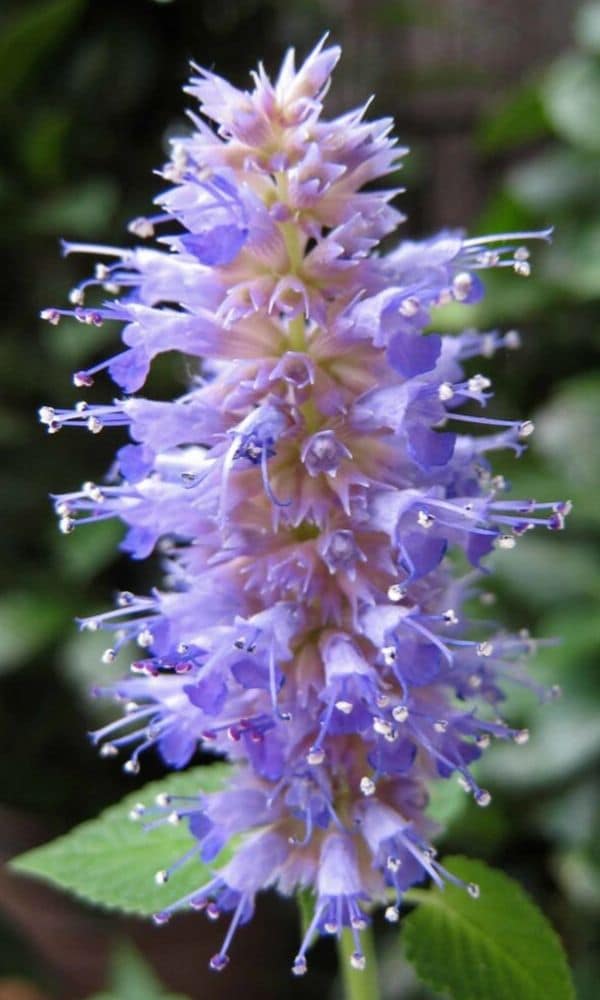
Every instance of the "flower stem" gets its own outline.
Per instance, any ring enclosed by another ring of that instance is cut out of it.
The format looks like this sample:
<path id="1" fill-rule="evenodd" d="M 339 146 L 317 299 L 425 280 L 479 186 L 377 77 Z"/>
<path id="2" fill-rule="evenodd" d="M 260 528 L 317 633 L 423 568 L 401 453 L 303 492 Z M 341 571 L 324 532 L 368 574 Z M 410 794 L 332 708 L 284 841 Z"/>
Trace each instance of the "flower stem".
<path id="1" fill-rule="evenodd" d="M 377 964 L 372 929 L 368 928 L 361 932 L 361 943 L 366 961 L 365 969 L 361 970 L 354 969 L 351 964 L 350 959 L 355 949 L 353 936 L 350 930 L 345 929 L 338 941 L 338 952 L 340 968 L 344 991 L 344 1000 L 380 1000 L 380 993 L 377 971 Z"/>

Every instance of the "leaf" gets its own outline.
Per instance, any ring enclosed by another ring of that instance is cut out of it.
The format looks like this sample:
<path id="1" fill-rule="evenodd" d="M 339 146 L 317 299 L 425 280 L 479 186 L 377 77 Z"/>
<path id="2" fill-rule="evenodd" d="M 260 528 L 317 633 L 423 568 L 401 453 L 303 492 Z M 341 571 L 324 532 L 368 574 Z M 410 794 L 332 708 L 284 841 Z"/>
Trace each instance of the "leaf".
<path id="1" fill-rule="evenodd" d="M 123 942 L 117 948 L 111 959 L 111 966 L 110 987 L 108 991 L 93 996 L 88 1000 L 136 1000 L 187 1000 L 183 995 L 166 992 L 151 967 L 147 964 L 139 953 L 127 942 Z"/>
<path id="2" fill-rule="evenodd" d="M 431 783 L 429 791 L 429 802 L 427 808 L 427 815 L 435 822 L 447 827 L 459 816 L 463 813 L 469 801 L 463 789 L 455 782 L 447 780 L 439 780 Z"/>
<path id="3" fill-rule="evenodd" d="M 22 592 L 13 592 L 4 596 L 0 602 L 0 634 L 2 638 L 0 645 L 0 673 L 15 668 L 42 650 L 55 639 L 69 618 L 68 611 L 62 602 L 47 595 Z"/>
<path id="4" fill-rule="evenodd" d="M 0 40 L 0 92 L 6 102 L 26 79 L 34 65 L 65 36 L 83 7 L 83 0 L 45 0 L 20 12 L 5 25 Z"/>
<path id="5" fill-rule="evenodd" d="M 503 873 L 490 868 L 482 862 L 452 856 L 445 863 L 449 870 L 467 882 L 474 882 L 480 887 L 480 899 L 473 899 L 462 889 L 448 884 L 444 890 L 414 891 L 407 896 L 423 904 L 405 918 L 403 936 L 405 954 L 425 983 L 457 1000 L 558 1000 L 573 1000 L 574 992 L 566 960 L 558 937 L 542 913 L 519 885 Z"/>
<path id="6" fill-rule="evenodd" d="M 529 718 L 531 736 L 527 745 L 520 747 L 505 745 L 496 745 L 480 764 L 480 775 L 483 782 L 514 790 L 552 785 L 568 777 L 600 756 L 600 733 L 597 709 L 593 700 L 571 695 L 563 701 L 543 706 Z"/>
<path id="7" fill-rule="evenodd" d="M 587 3 L 580 7 L 576 14 L 574 27 L 576 39 L 580 46 L 591 52 L 600 53 L 600 2 L 595 1 Z"/>
<path id="8" fill-rule="evenodd" d="M 525 142 L 537 139 L 547 133 L 548 126 L 537 84 L 531 83 L 510 96 L 500 109 L 497 109 L 480 125 L 476 136 L 480 147 L 485 153 L 493 153 L 513 148 Z"/>
<path id="9" fill-rule="evenodd" d="M 595 152 L 600 151 L 600 117 L 597 112 L 600 100 L 600 65 L 591 57 L 574 53 L 563 57 L 553 64 L 542 87 L 542 96 L 545 109 L 555 128 L 563 138 L 581 148 Z"/>
<path id="10" fill-rule="evenodd" d="M 169 776 L 125 797 L 121 802 L 50 843 L 29 851 L 9 863 L 14 871 L 34 876 L 71 892 L 89 902 L 107 908 L 144 916 L 148 916 L 197 888 L 210 879 L 213 870 L 198 860 L 191 861 L 162 886 L 155 885 L 154 876 L 156 871 L 166 868 L 192 846 L 192 840 L 185 824 L 173 825 L 167 823 L 152 831 L 145 831 L 142 823 L 130 821 L 129 814 L 138 801 L 151 806 L 157 794 L 192 795 L 201 791 L 210 793 L 218 790 L 231 773 L 231 765 L 218 763 Z M 215 862 L 217 866 L 226 861 L 233 851 L 228 846 Z"/>

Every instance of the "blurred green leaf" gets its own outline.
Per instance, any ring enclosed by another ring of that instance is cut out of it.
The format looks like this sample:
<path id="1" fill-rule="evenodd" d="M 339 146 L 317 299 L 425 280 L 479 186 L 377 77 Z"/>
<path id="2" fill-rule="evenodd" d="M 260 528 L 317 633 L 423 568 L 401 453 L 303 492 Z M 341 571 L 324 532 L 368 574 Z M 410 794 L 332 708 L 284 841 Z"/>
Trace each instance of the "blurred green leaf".
<path id="1" fill-rule="evenodd" d="M 35 206 L 30 217 L 29 224 L 34 231 L 54 236 L 65 233 L 71 236 L 87 236 L 91 233 L 101 233 L 106 230 L 117 203 L 118 195 L 115 182 L 107 178 L 95 178 L 61 191 Z"/>
<path id="2" fill-rule="evenodd" d="M 61 108 L 47 108 L 27 118 L 19 140 L 21 158 L 28 173 L 32 178 L 42 181 L 46 186 L 59 178 L 62 170 L 65 141 L 70 125 L 70 117 L 66 110 Z"/>
<path id="3" fill-rule="evenodd" d="M 481 862 L 461 857 L 450 857 L 444 861 L 450 871 L 466 882 L 479 885 L 480 899 L 474 899 L 462 888 L 447 883 L 443 892 L 436 888 L 429 891 L 413 890 L 406 895 L 410 899 L 421 904 L 404 919 L 402 939 L 407 960 L 415 965 L 419 977 L 430 986 L 457 1000 L 541 1000 L 573 1000 L 574 991 L 565 957 L 558 937 L 542 913 L 516 882 Z"/>
<path id="4" fill-rule="evenodd" d="M 564 851 L 555 858 L 553 868 L 556 876 L 566 897 L 584 910 L 600 912 L 600 867 L 590 856 L 588 852 L 583 849 Z"/>
<path id="5" fill-rule="evenodd" d="M 564 290 L 583 300 L 596 299 L 600 298 L 600 223 L 593 216 L 590 221 L 575 225 L 571 222 L 563 224 L 560 235 L 548 252 L 545 259 L 545 276 L 559 288 Z M 594 206 L 587 206 L 591 211 Z"/>
<path id="6" fill-rule="evenodd" d="M 429 791 L 429 802 L 427 808 L 427 815 L 435 822 L 443 826 L 448 826 L 465 811 L 468 801 L 464 791 L 457 783 L 446 780 L 439 780 L 431 783 Z"/>
<path id="7" fill-rule="evenodd" d="M 506 590 L 521 598 L 531 607 L 542 609 L 552 604 L 561 604 L 566 601 L 584 598 L 597 598 L 600 594 L 600 567 L 592 549 L 587 545 L 561 540 L 561 546 L 555 538 L 553 546 L 548 539 L 538 533 L 521 538 L 512 552 L 496 552 L 488 564 L 493 567 L 498 579 Z"/>
<path id="8" fill-rule="evenodd" d="M 545 135 L 548 131 L 548 124 L 537 83 L 532 82 L 522 87 L 510 96 L 501 108 L 492 110 L 481 122 L 476 134 L 476 139 L 480 148 L 487 153 L 494 153 L 506 150 Z"/>
<path id="9" fill-rule="evenodd" d="M 598 189 L 598 163 L 595 158 L 569 148 L 558 146 L 526 162 L 518 164 L 508 172 L 506 184 L 509 195 L 527 209 L 549 217 L 551 213 L 568 209 L 575 205 L 600 202 L 600 193 Z M 561 230 L 559 226 L 554 240 L 561 240 Z"/>
<path id="10" fill-rule="evenodd" d="M 598 443 L 600 439 L 600 371 L 582 375 L 563 383 L 548 404 L 536 414 L 536 447 L 549 462 L 551 468 L 557 467 L 569 483 L 580 493 L 587 492 L 593 495 L 597 511 L 597 495 L 600 488 L 600 464 L 598 460 Z"/>
<path id="11" fill-rule="evenodd" d="M 68 609 L 60 598 L 46 594 L 19 592 L 5 594 L 0 601 L 0 672 L 15 668 L 34 656 L 52 642 L 61 631 L 70 617 Z"/>
<path id="12" fill-rule="evenodd" d="M 198 858 L 192 860 L 165 885 L 157 885 L 154 880 L 155 872 L 169 866 L 193 846 L 193 840 L 185 823 L 174 825 L 166 822 L 157 829 L 146 832 L 142 822 L 132 822 L 130 812 L 138 802 L 151 806 L 157 794 L 194 795 L 200 792 L 215 792 L 226 781 L 231 769 L 230 765 L 217 763 L 169 776 L 125 797 L 120 803 L 108 809 L 95 819 L 86 822 L 56 840 L 26 853 L 9 862 L 14 871 L 36 877 L 69 891 L 93 904 L 122 912 L 148 916 L 198 888 L 211 879 L 212 870 Z M 229 845 L 213 863 L 218 866 L 230 857 L 233 849 Z"/>
<path id="13" fill-rule="evenodd" d="M 596 1 L 583 4 L 577 12 L 575 18 L 574 27 L 575 37 L 579 45 L 583 48 L 595 53 L 600 53 L 600 3 Z"/>
<path id="14" fill-rule="evenodd" d="M 88 1000 L 187 1000 L 183 995 L 166 992 L 151 968 L 131 945 L 122 943 L 111 958 L 110 991 L 95 995 Z"/>
<path id="15" fill-rule="evenodd" d="M 569 692 L 569 696 L 559 702 L 546 705 L 532 713 L 529 722 L 531 734 L 528 744 L 517 748 L 507 745 L 496 745 L 480 763 L 478 772 L 484 783 L 503 788 L 515 789 L 534 788 L 555 784 L 568 778 L 584 766 L 588 766 L 600 756 L 600 730 L 596 705 L 594 701 L 577 697 Z"/>
<path id="16" fill-rule="evenodd" d="M 45 0 L 19 10 L 5 24 L 0 35 L 0 94 L 6 102 L 27 78 L 36 65 L 68 32 L 85 5 L 85 0 Z"/>
<path id="17" fill-rule="evenodd" d="M 600 116 L 597 111 L 600 106 L 600 63 L 591 57 L 576 52 L 563 57 L 553 64 L 542 86 L 541 92 L 545 109 L 554 126 L 563 138 L 581 148 L 595 152 L 600 152 Z"/>
<path id="18" fill-rule="evenodd" d="M 58 659 L 59 668 L 62 674 L 79 695 L 86 703 L 86 708 L 96 717 L 110 719 L 114 718 L 114 704 L 110 699 L 94 697 L 92 692 L 97 685 L 107 686 L 121 679 L 127 671 L 128 663 L 126 652 L 122 650 L 120 656 L 111 664 L 102 663 L 102 657 L 110 641 L 105 631 L 89 632 L 85 630 L 73 634 L 71 639 L 62 647 Z"/>
<path id="19" fill-rule="evenodd" d="M 62 565 L 65 577 L 78 583 L 83 583 L 98 574 L 119 555 L 117 547 L 123 535 L 123 525 L 115 520 L 107 520 L 83 526 L 67 537 L 59 536 L 57 544 L 57 556 Z"/>

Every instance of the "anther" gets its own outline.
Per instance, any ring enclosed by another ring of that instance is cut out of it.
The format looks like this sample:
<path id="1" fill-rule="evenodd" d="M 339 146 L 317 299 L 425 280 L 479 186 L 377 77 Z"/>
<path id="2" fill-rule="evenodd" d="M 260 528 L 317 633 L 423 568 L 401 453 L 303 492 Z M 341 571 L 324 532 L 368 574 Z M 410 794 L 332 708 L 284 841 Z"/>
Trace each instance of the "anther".
<path id="1" fill-rule="evenodd" d="M 154 880 L 157 885 L 163 885 L 167 883 L 169 876 L 167 870 L 158 870 L 154 876 Z"/>
<path id="2" fill-rule="evenodd" d="M 477 655 L 481 657 L 488 657 L 492 655 L 493 651 L 493 644 L 488 641 L 483 641 L 477 645 L 476 650 Z"/>
<path id="3" fill-rule="evenodd" d="M 301 976 L 306 974 L 307 970 L 307 964 L 306 959 L 302 956 L 294 961 L 292 968 L 292 973 L 297 976 Z"/>
<path id="4" fill-rule="evenodd" d="M 467 891 L 470 896 L 474 899 L 478 899 L 480 896 L 480 886 L 472 882 L 467 885 Z"/>
<path id="5" fill-rule="evenodd" d="M 468 390 L 473 393 L 480 393 L 491 386 L 491 380 L 482 374 L 477 374 L 468 379 L 467 386 Z"/>
<path id="6" fill-rule="evenodd" d="M 533 421 L 529 420 L 525 420 L 519 424 L 518 429 L 518 434 L 519 438 L 526 438 L 530 436 L 534 431 L 535 427 Z"/>
<path id="7" fill-rule="evenodd" d="M 397 656 L 397 652 L 395 646 L 387 646 L 382 648 L 381 653 L 385 665 L 390 666 L 395 662 Z"/>
<path id="8" fill-rule="evenodd" d="M 458 624 L 459 620 L 455 613 L 453 609 L 449 609 L 441 614 L 445 624 L 451 626 Z"/>
<path id="9" fill-rule="evenodd" d="M 129 812 L 128 816 L 131 821 L 137 821 L 145 814 L 146 808 L 143 803 L 136 803 Z"/>
<path id="10" fill-rule="evenodd" d="M 505 347 L 511 350 L 515 350 L 520 348 L 521 344 L 521 336 L 517 330 L 510 330 L 505 334 L 504 339 L 504 343 Z"/>
<path id="11" fill-rule="evenodd" d="M 116 651 L 112 648 L 108 648 L 103 652 L 101 659 L 102 663 L 107 664 L 111 664 L 115 661 L 116 657 Z"/>
<path id="12" fill-rule="evenodd" d="M 393 584 L 388 588 L 387 595 L 388 599 L 393 602 L 396 603 L 402 600 L 406 592 L 403 587 L 399 584 Z"/>
<path id="13" fill-rule="evenodd" d="M 452 288 L 454 296 L 458 301 L 462 301 L 466 299 L 470 293 L 472 288 L 473 282 L 472 276 L 467 272 L 461 272 L 454 276 L 452 284 Z"/>
<path id="14" fill-rule="evenodd" d="M 435 722 L 433 726 L 434 730 L 439 733 L 445 733 L 447 730 L 449 725 L 448 720 L 440 719 Z"/>
<path id="15" fill-rule="evenodd" d="M 139 762 L 135 759 L 131 757 L 123 766 L 123 772 L 133 775 L 137 775 L 140 770 L 140 766 Z"/>
<path id="16" fill-rule="evenodd" d="M 454 394 L 454 389 L 451 383 L 445 382 L 441 383 L 438 389 L 438 397 L 440 401 L 444 402 L 448 401 L 453 398 Z"/>
<path id="17" fill-rule="evenodd" d="M 402 301 L 399 307 L 399 312 L 404 316 L 408 318 L 416 315 L 420 307 L 420 302 L 416 297 L 410 296 Z"/>
<path id="18" fill-rule="evenodd" d="M 104 426 L 100 420 L 95 416 L 89 416 L 87 423 L 87 427 L 90 432 L 94 434 L 97 434 L 101 432 Z"/>
<path id="19" fill-rule="evenodd" d="M 404 705 L 396 705 L 392 710 L 392 716 L 396 721 L 401 723 L 406 721 L 409 715 L 408 708 Z"/>
<path id="20" fill-rule="evenodd" d="M 229 963 L 229 958 L 226 954 L 218 953 L 211 957 L 209 964 L 210 968 L 214 971 L 222 971 Z"/>
<path id="21" fill-rule="evenodd" d="M 361 971 L 365 969 L 366 965 L 366 958 L 362 953 L 358 952 L 353 952 L 350 957 L 349 961 L 352 968 L 356 970 Z"/>
<path id="22" fill-rule="evenodd" d="M 154 227 L 152 223 L 148 218 L 140 217 L 131 221 L 127 227 L 129 232 L 142 239 L 146 239 L 152 237 L 154 234 Z"/>
<path id="23" fill-rule="evenodd" d="M 394 728 L 389 722 L 381 718 L 374 718 L 372 725 L 374 731 L 380 735 L 383 735 L 386 739 L 390 739 L 394 733 Z"/>
<path id="24" fill-rule="evenodd" d="M 308 764 L 312 766 L 316 766 L 322 764 L 325 759 L 325 752 L 320 748 L 311 748 L 307 754 L 306 759 Z"/>
<path id="25" fill-rule="evenodd" d="M 524 728 L 516 732 L 513 738 L 514 742 L 519 745 L 523 745 L 529 742 L 530 734 L 528 729 Z"/>
<path id="26" fill-rule="evenodd" d="M 513 268 L 516 274 L 523 277 L 528 277 L 531 272 L 531 266 L 529 262 L 525 260 L 519 260 L 515 259 L 514 263 Z"/>
<path id="27" fill-rule="evenodd" d="M 388 856 L 386 863 L 386 868 L 393 873 L 395 873 L 400 869 L 402 864 L 401 860 L 397 857 L 393 856 Z"/>
<path id="28" fill-rule="evenodd" d="M 137 641 L 138 645 L 142 648 L 148 648 L 152 645 L 154 641 L 154 637 L 149 629 L 145 628 L 139 633 L 137 637 Z"/>
<path id="29" fill-rule="evenodd" d="M 395 906 L 388 906 L 385 911 L 384 915 L 386 920 L 391 923 L 398 923 L 400 915 L 398 908 Z"/>
<path id="30" fill-rule="evenodd" d="M 338 700 L 335 704 L 336 709 L 344 714 L 349 715 L 352 711 L 354 706 L 351 702 L 344 700 Z"/>
<path id="31" fill-rule="evenodd" d="M 417 522 L 419 526 L 427 529 L 431 528 L 435 521 L 435 516 L 423 510 L 419 510 L 417 517 Z"/>
<path id="32" fill-rule="evenodd" d="M 66 534 L 72 533 L 75 527 L 75 522 L 72 518 L 68 516 L 63 516 L 59 521 L 59 529 L 61 533 Z"/>
<path id="33" fill-rule="evenodd" d="M 515 548 L 516 544 L 516 538 L 512 535 L 504 534 L 500 534 L 497 538 L 495 543 L 497 548 L 504 550 L 511 550 Z"/>
<path id="34" fill-rule="evenodd" d="M 376 788 L 376 784 L 371 778 L 367 776 L 363 776 L 360 781 L 359 785 L 361 793 L 366 797 L 369 797 L 375 794 Z"/>
<path id="35" fill-rule="evenodd" d="M 48 322 L 52 325 L 56 326 L 59 324 L 61 317 L 59 311 L 55 309 L 49 308 L 51 309 L 45 309 L 41 311 L 40 316 L 41 319 Z"/>
<path id="36" fill-rule="evenodd" d="M 482 789 L 477 792 L 475 796 L 475 800 L 478 806 L 482 807 L 486 807 L 490 804 L 492 800 L 492 795 L 486 790 Z"/>

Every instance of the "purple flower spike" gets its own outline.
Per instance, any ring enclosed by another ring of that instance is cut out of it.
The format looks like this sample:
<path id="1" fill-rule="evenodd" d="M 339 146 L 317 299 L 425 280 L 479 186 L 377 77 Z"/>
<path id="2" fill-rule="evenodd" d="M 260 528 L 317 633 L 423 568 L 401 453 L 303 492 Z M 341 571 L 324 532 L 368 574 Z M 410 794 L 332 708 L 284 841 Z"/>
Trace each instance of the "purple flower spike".
<path id="1" fill-rule="evenodd" d="M 65 534 L 84 523 L 117 517 L 127 528 L 123 549 L 141 560 L 159 548 L 167 563 L 166 585 L 146 598 L 122 593 L 116 609 L 81 622 L 83 628 L 112 632 L 104 660 L 137 643 L 129 677 L 101 693 L 127 701 L 126 715 L 92 735 L 107 756 L 127 751 L 126 771 L 138 772 L 142 754 L 153 747 L 171 769 L 185 766 L 200 745 L 233 763 L 231 783 L 221 791 L 157 805 L 151 825 L 182 820 L 189 826 L 191 850 L 156 878 L 161 883 L 186 860 L 213 861 L 232 838 L 240 838 L 233 858 L 205 885 L 156 916 L 160 924 L 179 908 L 203 909 L 210 918 L 229 912 L 229 927 L 210 967 L 223 970 L 236 929 L 252 917 L 256 892 L 274 885 L 288 894 L 309 886 L 315 894 L 314 915 L 292 967 L 301 976 L 314 934 L 354 934 L 353 966 L 365 966 L 360 937 L 373 904 L 387 904 L 386 917 L 395 922 L 404 891 L 424 879 L 457 881 L 435 859 L 426 809 L 431 776 L 457 779 L 482 807 L 491 800 L 469 769 L 493 737 L 523 743 L 528 735 L 497 719 L 504 685 L 511 681 L 547 695 L 527 679 L 521 661 L 537 647 L 534 639 L 470 624 L 462 608 L 494 547 L 510 551 L 530 528 L 562 529 L 570 504 L 506 498 L 506 483 L 492 474 L 487 453 L 505 447 L 521 454 L 534 424 L 479 416 L 491 396 L 489 378 L 464 372 L 465 361 L 519 345 L 516 333 L 425 334 L 440 303 L 472 303 L 482 295 L 481 269 L 506 266 L 525 276 L 523 239 L 549 239 L 550 231 L 473 238 L 453 230 L 420 242 L 404 241 L 388 254 L 372 252 L 403 220 L 380 181 L 398 170 L 402 156 L 387 119 L 367 121 L 364 107 L 331 120 L 322 117 L 322 102 L 340 51 L 321 42 L 298 70 L 290 50 L 274 83 L 260 66 L 248 91 L 238 90 L 210 71 L 197 70 L 187 90 L 201 106 L 192 135 L 174 142 L 158 214 L 132 222 L 131 231 L 144 240 L 166 227 L 157 245 L 127 248 L 64 244 L 65 254 L 80 250 L 100 259 L 93 276 L 71 292 L 72 309 L 47 309 L 43 315 L 55 326 L 65 314 L 94 327 L 109 319 L 121 322 L 123 348 L 105 363 L 74 376 L 82 389 L 105 369 L 126 396 L 104 406 L 79 402 L 72 410 L 41 407 L 40 418 L 52 435 L 65 426 L 118 430 L 116 463 L 105 481 L 53 498 Z M 198 364 L 198 375 L 180 398 L 161 402 L 139 396 L 155 356 L 174 349 Z M 445 553 L 461 548 L 476 571 L 458 577 Z"/>

